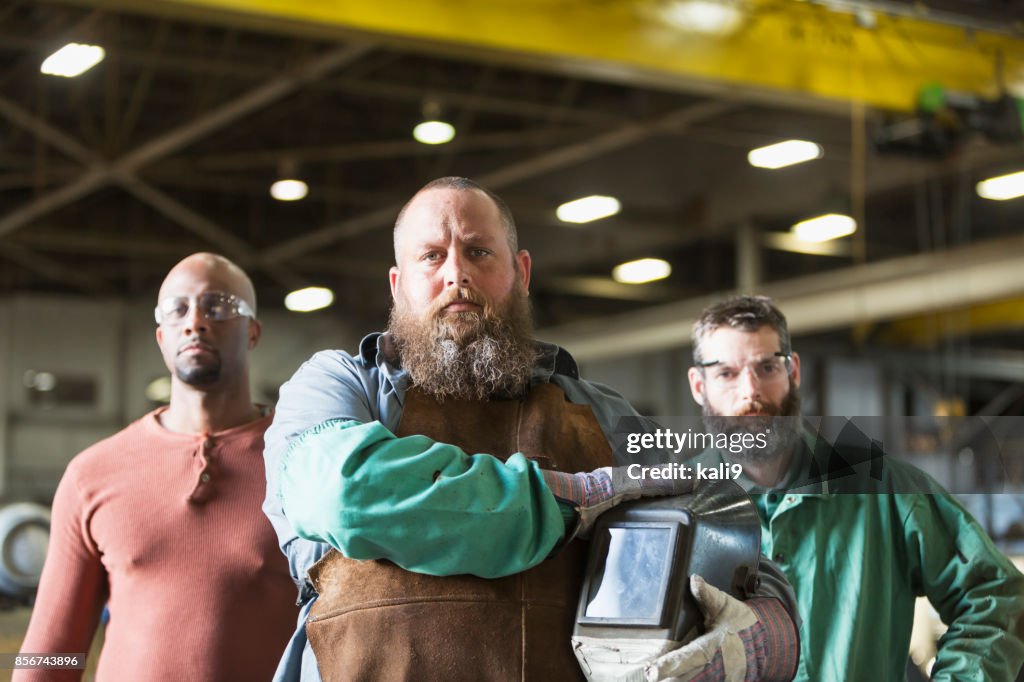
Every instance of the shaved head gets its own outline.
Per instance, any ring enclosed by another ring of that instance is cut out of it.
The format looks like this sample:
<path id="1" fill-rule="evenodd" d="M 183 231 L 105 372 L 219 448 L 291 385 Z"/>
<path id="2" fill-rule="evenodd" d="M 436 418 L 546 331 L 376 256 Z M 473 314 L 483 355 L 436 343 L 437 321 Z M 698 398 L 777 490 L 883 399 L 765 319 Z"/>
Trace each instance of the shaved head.
<path id="1" fill-rule="evenodd" d="M 238 265 L 221 255 L 207 252 L 199 252 L 186 257 L 173 267 L 163 281 L 158 296 L 159 302 L 169 295 L 175 295 L 175 288 L 182 280 L 192 280 L 198 275 L 217 283 L 216 289 L 235 295 L 247 302 L 255 313 L 257 308 L 255 291 L 251 279 Z"/>
<path id="2" fill-rule="evenodd" d="M 241 268 L 223 256 L 203 252 L 188 256 L 175 265 L 163 280 L 158 297 L 158 309 L 167 299 L 188 301 L 182 315 L 164 322 L 159 315 L 156 337 L 166 364 L 178 383 L 208 390 L 247 381 L 247 354 L 259 342 L 261 323 L 245 314 L 223 319 L 211 319 L 199 310 L 198 298 L 207 293 L 217 292 L 240 299 L 249 305 L 255 316 L 256 298 L 252 281 Z"/>

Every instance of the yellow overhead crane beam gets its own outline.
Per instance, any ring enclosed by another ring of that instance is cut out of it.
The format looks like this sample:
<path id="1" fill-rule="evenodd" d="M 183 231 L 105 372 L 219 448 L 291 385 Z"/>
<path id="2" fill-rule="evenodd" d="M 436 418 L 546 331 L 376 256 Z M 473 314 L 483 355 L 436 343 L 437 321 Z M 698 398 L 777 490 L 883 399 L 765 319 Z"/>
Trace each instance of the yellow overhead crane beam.
<path id="1" fill-rule="evenodd" d="M 1024 297 L 1015 297 L 936 312 L 895 320 L 883 326 L 876 339 L 879 343 L 920 347 L 933 347 L 947 339 L 974 335 L 981 336 L 988 334 L 1011 333 L 1024 329 Z"/>
<path id="2" fill-rule="evenodd" d="M 646 79 L 650 82 L 674 83 L 699 91 L 756 91 L 836 102 L 851 101 L 889 110 L 906 111 L 913 109 L 918 91 L 927 84 L 939 83 L 946 89 L 993 97 L 1005 86 L 1014 94 L 1024 94 L 1024 40 L 1012 34 L 969 29 L 917 18 L 862 11 L 857 14 L 797 0 L 706 0 L 740 8 L 742 18 L 732 31 L 722 36 L 672 26 L 659 10 L 675 0 L 386 0 L 161 0 L 164 8 L 212 10 L 255 17 L 486 50 L 543 60 L 558 67 L 575 67 L 615 75 L 619 80 Z M 139 10 L 152 9 L 151 3 L 113 1 Z"/>

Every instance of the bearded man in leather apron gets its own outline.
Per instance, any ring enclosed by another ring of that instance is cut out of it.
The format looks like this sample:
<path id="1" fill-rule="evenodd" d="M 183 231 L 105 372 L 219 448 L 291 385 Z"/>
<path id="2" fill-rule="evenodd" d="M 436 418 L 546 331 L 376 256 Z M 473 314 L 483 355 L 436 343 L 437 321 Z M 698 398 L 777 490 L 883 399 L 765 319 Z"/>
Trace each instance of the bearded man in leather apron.
<path id="1" fill-rule="evenodd" d="M 275 421 L 267 435 L 268 498 L 263 508 L 274 525 L 300 591 L 299 628 L 283 658 L 276 679 L 482 681 L 583 679 L 569 643 L 587 554 L 582 536 L 598 513 L 627 498 L 689 492 L 692 481 L 634 481 L 615 468 L 608 436 L 619 418 L 637 414 L 622 397 L 606 387 L 581 380 L 575 362 L 564 349 L 533 340 L 529 303 L 530 253 L 519 249 L 513 218 L 502 200 L 468 179 L 443 177 L 422 188 L 399 213 L 395 229 L 396 265 L 389 274 L 394 303 L 388 332 L 367 335 L 354 356 L 341 351 L 318 352 L 282 387 Z M 786 589 L 768 579 L 765 595 L 741 605 L 755 614 L 748 659 L 731 665 L 762 671 L 761 679 L 789 679 L 785 671 L 763 664 L 767 658 L 786 666 L 797 646 L 792 610 L 775 597 Z M 724 666 L 720 658 L 707 666 L 712 680 Z M 772 646 L 792 655 L 772 656 Z"/>

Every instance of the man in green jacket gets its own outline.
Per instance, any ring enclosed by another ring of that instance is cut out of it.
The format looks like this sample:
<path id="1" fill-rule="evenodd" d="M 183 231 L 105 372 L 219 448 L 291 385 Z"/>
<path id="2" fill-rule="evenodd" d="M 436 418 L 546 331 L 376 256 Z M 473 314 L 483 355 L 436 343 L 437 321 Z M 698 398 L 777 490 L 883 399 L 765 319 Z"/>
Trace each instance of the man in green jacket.
<path id="1" fill-rule="evenodd" d="M 1005 682 L 1015 679 L 1024 659 L 1024 577 L 995 547 L 976 521 L 947 491 L 920 470 L 874 451 L 861 459 L 873 472 L 868 476 L 833 475 L 838 446 L 810 436 L 800 424 L 800 357 L 792 350 L 785 316 L 767 297 L 738 296 L 708 307 L 694 325 L 693 365 L 687 374 L 693 397 L 701 406 L 708 429 L 716 433 L 771 433 L 765 447 L 752 447 L 735 454 L 708 450 L 695 460 L 703 466 L 742 463 L 741 484 L 752 494 L 762 520 L 762 551 L 781 567 L 796 590 L 801 626 L 801 656 L 796 681 L 884 681 L 904 679 L 916 596 L 926 596 L 949 628 L 940 640 L 932 674 L 934 680 L 989 680 Z M 864 452 L 846 458 L 856 461 Z"/>

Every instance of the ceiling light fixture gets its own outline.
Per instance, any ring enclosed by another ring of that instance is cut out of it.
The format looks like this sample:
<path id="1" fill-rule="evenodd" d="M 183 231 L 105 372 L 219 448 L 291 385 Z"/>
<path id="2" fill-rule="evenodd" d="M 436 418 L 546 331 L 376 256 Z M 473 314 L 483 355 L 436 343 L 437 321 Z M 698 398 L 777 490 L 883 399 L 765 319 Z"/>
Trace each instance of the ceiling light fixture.
<path id="1" fill-rule="evenodd" d="M 333 291 L 327 288 L 312 286 L 290 292 L 285 298 L 285 307 L 289 310 L 295 312 L 309 312 L 321 309 L 331 305 L 334 299 Z"/>
<path id="2" fill-rule="evenodd" d="M 308 184 L 299 178 L 298 164 L 295 159 L 288 157 L 281 160 L 278 167 L 278 180 L 271 185 L 270 193 L 273 198 L 279 201 L 297 201 L 305 198 L 308 194 Z"/>
<path id="3" fill-rule="evenodd" d="M 976 184 L 977 194 L 982 198 L 1001 201 L 1017 198 L 1024 195 L 1024 171 L 1012 173 L 987 179 Z"/>
<path id="4" fill-rule="evenodd" d="M 852 217 L 840 214 L 830 213 L 805 220 L 794 224 L 791 229 L 792 233 L 800 240 L 810 242 L 822 242 L 844 237 L 854 233 L 857 227 L 856 221 Z"/>
<path id="5" fill-rule="evenodd" d="M 308 186 L 304 181 L 296 179 L 283 179 L 275 182 L 271 185 L 270 193 L 273 198 L 280 201 L 297 201 L 306 197 L 308 193 Z"/>
<path id="6" fill-rule="evenodd" d="M 556 216 L 563 222 L 581 224 L 609 217 L 618 214 L 621 209 L 621 202 L 616 197 L 597 195 L 592 195 L 562 204 L 556 210 Z"/>
<path id="7" fill-rule="evenodd" d="M 743 18 L 743 13 L 738 5 L 727 0 L 669 0 L 658 7 L 657 12 L 662 21 L 677 29 L 718 36 L 729 35 L 737 30 Z"/>
<path id="8" fill-rule="evenodd" d="M 852 246 L 849 240 L 844 241 L 836 240 L 821 242 L 811 242 L 799 239 L 791 232 L 766 231 L 761 234 L 761 245 L 766 248 L 793 253 L 822 256 L 843 257 L 850 257 L 852 253 Z"/>
<path id="9" fill-rule="evenodd" d="M 104 59 L 105 51 L 101 46 L 75 43 L 69 43 L 46 58 L 40 66 L 40 71 L 44 74 L 71 78 L 80 75 L 91 68 Z"/>
<path id="10" fill-rule="evenodd" d="M 455 136 L 455 128 L 450 124 L 444 121 L 438 120 L 430 120 L 422 122 L 415 126 L 413 132 L 413 136 L 415 140 L 423 144 L 434 145 L 444 144 L 450 142 Z"/>
<path id="11" fill-rule="evenodd" d="M 816 143 L 804 140 L 792 139 L 752 150 L 748 154 L 748 162 L 755 167 L 767 169 L 777 169 L 821 158 L 823 154 L 822 147 Z"/>
<path id="12" fill-rule="evenodd" d="M 453 125 L 441 119 L 441 105 L 436 100 L 428 99 L 423 103 L 423 121 L 414 127 L 413 136 L 416 141 L 428 145 L 436 145 L 448 143 L 455 137 L 456 131 Z"/>
<path id="13" fill-rule="evenodd" d="M 612 276 L 615 281 L 628 284 L 641 284 L 667 278 L 672 273 L 671 265 L 665 260 L 654 258 L 646 258 L 623 263 L 615 267 L 612 272 Z"/>

